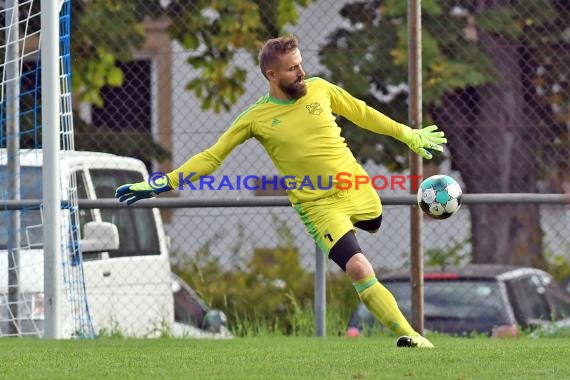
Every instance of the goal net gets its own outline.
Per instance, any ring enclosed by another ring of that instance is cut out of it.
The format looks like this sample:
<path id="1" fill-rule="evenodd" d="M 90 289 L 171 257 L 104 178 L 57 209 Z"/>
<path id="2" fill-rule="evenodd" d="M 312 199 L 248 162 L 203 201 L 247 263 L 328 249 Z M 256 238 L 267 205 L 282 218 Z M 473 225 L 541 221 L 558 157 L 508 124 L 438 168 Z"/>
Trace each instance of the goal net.
<path id="1" fill-rule="evenodd" d="M 80 249 L 79 214 L 77 204 L 77 182 L 72 173 L 68 182 L 60 181 L 62 207 L 57 224 L 61 226 L 59 235 L 62 278 L 44 278 L 44 261 L 54 252 L 44 252 L 43 226 L 54 221 L 46 219 L 42 211 L 43 166 L 42 157 L 42 118 L 41 89 L 42 67 L 40 48 L 53 49 L 53 46 L 42 47 L 40 42 L 42 33 L 40 0 L 5 0 L 0 11 L 0 123 L 0 176 L 2 204 L 0 211 L 0 336 L 43 336 L 45 323 L 44 280 L 61 283 L 62 310 L 55 314 L 61 316 L 61 337 L 90 337 L 94 336 L 85 289 L 82 256 Z M 53 83 L 59 83 L 60 154 L 74 150 L 71 90 L 70 28 L 71 0 L 61 0 L 59 4 L 59 78 L 54 78 Z"/>

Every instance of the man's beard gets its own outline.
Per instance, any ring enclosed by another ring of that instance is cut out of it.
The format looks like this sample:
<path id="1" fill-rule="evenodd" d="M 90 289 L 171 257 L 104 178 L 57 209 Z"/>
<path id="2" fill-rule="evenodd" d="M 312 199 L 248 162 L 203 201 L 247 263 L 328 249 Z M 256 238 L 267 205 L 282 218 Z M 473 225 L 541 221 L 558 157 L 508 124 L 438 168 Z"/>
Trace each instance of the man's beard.
<path id="1" fill-rule="evenodd" d="M 303 79 L 301 78 L 296 81 L 292 83 L 287 85 L 280 83 L 279 88 L 292 99 L 298 99 L 304 96 L 307 92 L 307 88 L 305 83 L 300 81 Z"/>

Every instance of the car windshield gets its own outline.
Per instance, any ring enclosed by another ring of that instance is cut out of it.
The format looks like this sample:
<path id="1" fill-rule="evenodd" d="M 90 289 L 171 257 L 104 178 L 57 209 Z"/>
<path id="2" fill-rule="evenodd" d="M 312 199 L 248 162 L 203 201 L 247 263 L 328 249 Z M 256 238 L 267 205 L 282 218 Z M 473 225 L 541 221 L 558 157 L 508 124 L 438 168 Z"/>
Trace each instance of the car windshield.
<path id="1" fill-rule="evenodd" d="M 120 249 L 109 252 L 109 257 L 122 257 L 152 255 L 160 255 L 160 247 L 158 234 L 152 209 L 135 208 L 129 209 L 101 209 L 100 211 L 102 220 L 116 225 L 119 233 Z M 143 180 L 143 176 L 140 172 L 127 170 L 105 169 L 91 169 L 90 172 L 97 199 L 108 198 L 114 198 L 115 194 L 115 190 L 119 185 L 127 183 L 135 183 Z"/>
<path id="2" fill-rule="evenodd" d="M 461 333 L 474 331 L 479 332 L 489 332 L 494 327 L 510 323 L 506 305 L 498 283 L 493 281 L 483 280 L 448 280 L 444 281 L 424 281 L 424 304 L 425 326 L 428 330 L 452 333 Z M 388 281 L 383 282 L 386 287 L 390 289 L 396 298 L 403 313 L 411 317 L 411 289 L 408 281 Z"/>

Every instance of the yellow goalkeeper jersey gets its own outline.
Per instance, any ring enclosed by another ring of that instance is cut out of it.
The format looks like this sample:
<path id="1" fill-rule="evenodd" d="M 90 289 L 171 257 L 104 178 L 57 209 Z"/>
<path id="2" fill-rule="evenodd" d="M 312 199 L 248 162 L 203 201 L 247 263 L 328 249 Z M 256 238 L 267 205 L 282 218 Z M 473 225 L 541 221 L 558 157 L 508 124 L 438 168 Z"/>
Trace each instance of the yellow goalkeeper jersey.
<path id="1" fill-rule="evenodd" d="M 168 174 L 170 185 L 173 189 L 183 188 L 185 179 L 196 180 L 215 171 L 234 148 L 248 139 L 254 138 L 262 144 L 273 162 L 281 178 L 287 178 L 284 182 L 290 201 L 294 204 L 313 200 L 329 196 L 338 191 L 340 172 L 344 181 L 363 171 L 341 135 L 341 130 L 336 121 L 336 116 L 341 115 L 355 124 L 376 133 L 390 136 L 400 140 L 407 125 L 398 123 L 367 105 L 341 88 L 319 77 L 314 77 L 306 80 L 307 94 L 299 99 L 288 101 L 281 101 L 266 94 L 238 116 L 213 146 L 192 157 L 180 167 Z"/>

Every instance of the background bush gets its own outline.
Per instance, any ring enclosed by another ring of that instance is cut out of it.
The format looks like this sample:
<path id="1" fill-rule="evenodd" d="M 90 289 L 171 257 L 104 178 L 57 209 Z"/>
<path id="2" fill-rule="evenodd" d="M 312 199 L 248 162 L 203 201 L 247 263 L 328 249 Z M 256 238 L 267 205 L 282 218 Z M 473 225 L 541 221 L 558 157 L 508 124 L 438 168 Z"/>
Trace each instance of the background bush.
<path id="1" fill-rule="evenodd" d="M 174 254 L 173 270 L 190 285 L 211 308 L 221 309 L 227 314 L 232 332 L 237 335 L 257 335 L 263 333 L 273 333 L 289 335 L 315 335 L 314 312 L 314 275 L 313 268 L 304 268 L 301 264 L 299 251 L 290 238 L 290 232 L 276 215 L 273 219 L 276 229 L 282 238 L 278 247 L 272 248 L 255 248 L 251 254 L 241 256 L 250 258 L 235 263 L 232 267 L 225 266 L 211 253 L 211 243 L 216 239 L 215 235 L 192 255 L 178 253 Z M 350 315 L 359 301 L 350 281 L 345 274 L 336 271 L 327 273 L 326 291 L 327 327 L 327 335 L 341 335 L 345 333 Z"/>

